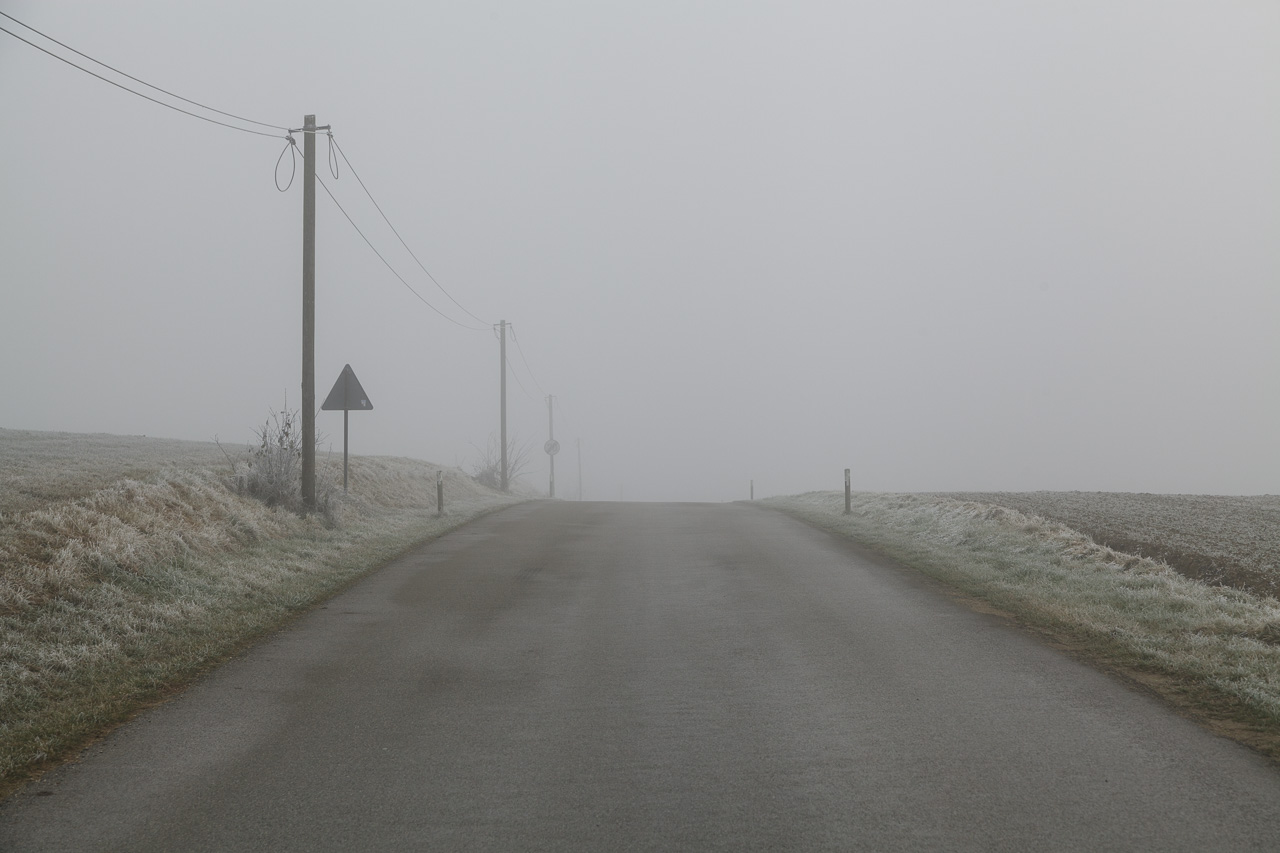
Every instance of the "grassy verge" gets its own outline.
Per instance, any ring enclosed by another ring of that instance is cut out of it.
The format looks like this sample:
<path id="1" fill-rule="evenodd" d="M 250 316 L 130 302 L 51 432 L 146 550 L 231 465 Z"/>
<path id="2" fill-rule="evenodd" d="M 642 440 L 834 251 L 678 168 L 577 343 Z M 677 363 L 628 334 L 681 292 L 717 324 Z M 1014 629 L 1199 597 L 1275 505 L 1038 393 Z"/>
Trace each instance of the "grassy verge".
<path id="1" fill-rule="evenodd" d="M 763 501 L 809 522 L 847 536 L 880 553 L 945 582 L 1014 616 L 1018 621 L 1042 631 L 1068 649 L 1146 686 L 1211 728 L 1280 760 L 1280 605 L 1275 598 L 1199 583 L 1152 559 L 1121 553 L 1099 545 L 1069 527 L 1002 507 L 929 495 L 855 494 L 851 514 L 844 515 L 843 493 L 813 493 Z"/>
<path id="2" fill-rule="evenodd" d="M 362 458 L 351 496 L 338 503 L 336 524 L 279 510 L 231 493 L 216 473 L 173 468 L 144 480 L 121 480 L 86 495 L 0 515 L 0 797 L 139 709 L 165 696 L 297 614 L 413 546 L 515 500 L 483 489 L 458 471 L 446 471 L 446 516 L 435 516 L 436 467 L 409 459 Z"/>

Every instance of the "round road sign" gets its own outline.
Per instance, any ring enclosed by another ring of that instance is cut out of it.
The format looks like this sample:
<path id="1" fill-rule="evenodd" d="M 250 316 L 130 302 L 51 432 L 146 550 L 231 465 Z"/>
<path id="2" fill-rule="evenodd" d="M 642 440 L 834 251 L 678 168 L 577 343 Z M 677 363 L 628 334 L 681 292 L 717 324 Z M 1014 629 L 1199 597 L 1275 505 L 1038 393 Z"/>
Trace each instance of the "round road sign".
<path id="1" fill-rule="evenodd" d="M 554 456 L 560 451 L 560 444 L 557 440 L 551 439 L 544 444 L 544 451 L 549 455 Z"/>

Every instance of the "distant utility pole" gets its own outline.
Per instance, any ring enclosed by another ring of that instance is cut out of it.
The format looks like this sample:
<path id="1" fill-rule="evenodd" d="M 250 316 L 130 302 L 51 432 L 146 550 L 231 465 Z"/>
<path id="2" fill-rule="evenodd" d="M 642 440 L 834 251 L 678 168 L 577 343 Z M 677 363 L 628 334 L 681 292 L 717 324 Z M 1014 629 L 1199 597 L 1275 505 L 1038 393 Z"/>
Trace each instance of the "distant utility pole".
<path id="1" fill-rule="evenodd" d="M 549 497 L 555 498 L 555 472 L 554 467 L 555 451 L 554 427 L 553 418 L 553 402 L 554 398 L 551 394 L 547 396 L 549 427 L 549 439 L 547 445 L 547 452 L 549 453 L 550 467 Z"/>
<path id="2" fill-rule="evenodd" d="M 509 491 L 508 472 L 507 433 L 507 415 L 506 368 L 507 364 L 506 351 L 506 321 L 502 320 L 499 325 L 500 351 L 500 452 L 501 465 L 500 472 L 500 483 L 501 491 L 505 493 Z"/>
<path id="3" fill-rule="evenodd" d="M 583 501 L 582 471 L 582 445 L 580 436 L 577 440 L 577 458 L 578 480 L 578 500 Z"/>
<path id="4" fill-rule="evenodd" d="M 315 305 L 315 139 L 316 125 L 314 115 L 305 115 L 303 131 L 304 137 L 303 230 L 303 292 L 302 369 L 302 497 L 306 509 L 314 509 L 316 505 L 315 462 L 315 389 L 314 385 Z"/>

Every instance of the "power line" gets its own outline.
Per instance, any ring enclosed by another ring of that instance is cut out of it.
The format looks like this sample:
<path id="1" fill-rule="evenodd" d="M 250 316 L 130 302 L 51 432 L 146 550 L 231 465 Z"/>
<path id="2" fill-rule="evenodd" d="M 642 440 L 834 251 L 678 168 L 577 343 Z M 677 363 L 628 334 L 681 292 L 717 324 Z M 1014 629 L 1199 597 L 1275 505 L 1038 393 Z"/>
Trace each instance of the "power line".
<path id="1" fill-rule="evenodd" d="M 454 298 L 438 281 L 425 266 L 404 240 L 371 193 L 335 139 L 330 135 L 331 142 L 349 168 L 368 197 L 402 245 L 422 270 L 441 292 L 466 314 L 481 323 L 486 323 L 483 319 L 471 312 Z"/>
<path id="2" fill-rule="evenodd" d="M 212 112 L 247 123 L 280 130 L 289 130 L 285 127 L 257 121 L 214 108 L 190 99 L 149 83 L 84 53 L 21 21 L 6 13 L 0 11 L 0 15 L 54 43 L 78 55 L 133 81 L 182 101 Z"/>
<path id="3" fill-rule="evenodd" d="M 529 400 L 536 401 L 536 399 L 527 389 L 519 379 L 518 374 L 514 371 L 514 366 L 508 357 L 506 362 L 508 367 L 511 369 L 511 376 L 516 380 L 517 384 L 521 389 Z"/>
<path id="4" fill-rule="evenodd" d="M 288 140 L 287 148 L 296 154 L 291 128 L 254 120 L 209 106 L 150 83 L 91 56 L 31 26 L 0 10 L 1 16 L 72 53 L 138 84 L 190 105 L 240 122 L 286 132 L 284 136 L 234 125 L 190 111 L 151 96 L 95 72 L 1 26 L 0 31 L 84 73 L 152 103 L 208 123 L 250 134 Z M 337 178 L 336 161 L 332 159 L 332 149 L 336 150 L 356 178 L 362 189 L 401 244 L 436 287 L 457 307 L 477 322 L 486 323 L 459 302 L 432 274 L 408 245 L 366 185 L 330 131 L 331 155 L 331 173 Z M 446 314 L 426 299 L 398 272 L 358 226 L 323 180 L 317 176 L 317 180 L 338 209 L 373 252 L 400 282 L 424 304 L 443 318 L 462 328 L 479 331 L 484 329 L 460 322 Z M 525 368 L 536 387 L 545 394 L 533 371 L 513 327 L 512 334 Z M 521 389 L 530 400 L 535 399 L 517 375 L 509 358 L 507 364 Z"/>
<path id="5" fill-rule="evenodd" d="M 412 284 L 408 283 L 401 274 L 397 273 L 396 270 L 377 248 L 361 230 L 359 225 L 356 224 L 356 220 L 351 218 L 351 214 L 348 214 L 346 209 L 329 188 L 329 184 L 326 184 L 320 177 L 320 175 L 316 175 L 316 180 L 328 195 L 329 197 L 347 219 L 347 222 L 351 223 L 351 227 L 356 229 L 356 233 L 360 235 L 361 240 L 365 240 L 365 245 L 369 246 L 374 253 L 378 258 L 403 285 L 427 307 L 453 324 L 464 329 L 470 329 L 474 332 L 485 332 L 485 328 L 477 327 L 455 320 L 443 311 L 432 305 L 418 292 L 413 288 Z"/>
<path id="6" fill-rule="evenodd" d="M 541 385 L 532 369 L 515 330 L 514 324 L 508 324 L 508 329 L 511 334 L 511 338 L 515 343 L 525 368 L 536 388 L 545 396 L 551 396 Z M 574 419 L 568 416 L 564 409 L 563 401 L 560 397 L 555 396 L 559 404 L 561 417 L 569 427 L 573 427 Z M 509 359 L 507 364 L 512 367 L 512 374 L 519 384 L 519 379 Z M 533 399 L 531 394 L 525 389 L 526 395 Z M 525 386 L 521 385 L 523 391 Z"/>
<path id="7" fill-rule="evenodd" d="M 541 386 L 533 372 L 516 333 L 513 325 L 510 327 L 512 340 L 516 343 L 518 352 L 519 352 L 526 369 L 535 385 L 544 396 L 548 394 Z"/>
<path id="8" fill-rule="evenodd" d="M 544 397 L 551 396 L 541 385 L 533 371 L 521 344 L 513 324 L 508 324 L 508 329 L 511 334 L 511 338 L 515 343 L 525 368 L 536 388 L 541 392 Z M 562 398 L 556 394 L 559 411 L 559 415 L 565 426 L 574 429 L 575 423 L 573 418 L 569 417 L 565 410 Z M 518 374 L 514 371 L 514 367 L 508 358 L 508 366 L 512 368 L 512 375 L 528 397 L 533 401 L 533 397 L 519 380 Z"/>
<path id="9" fill-rule="evenodd" d="M 175 111 L 206 122 L 242 132 L 262 136 L 274 138 L 285 138 L 278 134 L 259 131 L 230 124 L 195 113 L 157 99 L 128 87 L 83 67 L 31 41 L 20 36 L 8 29 L 0 26 L 0 31 L 5 33 L 26 44 L 87 74 L 146 100 Z"/>

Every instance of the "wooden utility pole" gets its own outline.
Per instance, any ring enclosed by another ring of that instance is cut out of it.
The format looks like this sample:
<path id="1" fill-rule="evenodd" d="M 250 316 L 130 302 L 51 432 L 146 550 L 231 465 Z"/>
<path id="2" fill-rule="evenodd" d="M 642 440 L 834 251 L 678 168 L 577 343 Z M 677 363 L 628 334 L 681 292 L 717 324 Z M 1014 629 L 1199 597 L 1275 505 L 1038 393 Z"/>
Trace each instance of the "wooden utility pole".
<path id="1" fill-rule="evenodd" d="M 555 498 L 555 467 L 554 465 L 555 453 L 551 452 L 554 442 L 553 403 L 554 397 L 548 394 L 547 398 L 548 408 L 549 430 L 548 449 L 550 464 L 549 498 Z"/>
<path id="2" fill-rule="evenodd" d="M 500 457 L 501 461 L 500 480 L 501 491 L 505 493 L 509 491 L 507 442 L 507 414 L 506 369 L 507 365 L 506 350 L 506 321 L 502 320 L 499 325 L 500 349 L 500 394 L 501 398 L 500 409 Z"/>
<path id="3" fill-rule="evenodd" d="M 306 115 L 304 119 L 303 250 L 302 406 L 302 496 L 305 507 L 310 510 L 316 507 L 315 464 L 315 422 L 316 414 L 314 381 L 315 361 L 315 139 L 316 126 L 314 115 Z"/>
<path id="4" fill-rule="evenodd" d="M 577 440 L 577 458 L 578 480 L 578 500 L 583 501 L 582 470 L 582 453 L 581 440 L 580 436 Z"/>
<path id="5" fill-rule="evenodd" d="M 344 415 L 344 434 L 343 479 L 344 495 L 348 493 L 348 486 L 349 434 L 349 409 L 344 405 L 343 413 Z M 343 385 L 344 403 L 348 397 L 349 374 L 344 371 L 342 378 Z"/>

